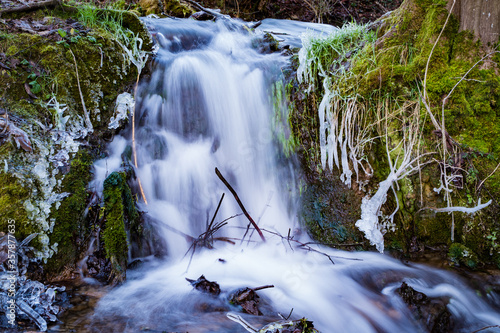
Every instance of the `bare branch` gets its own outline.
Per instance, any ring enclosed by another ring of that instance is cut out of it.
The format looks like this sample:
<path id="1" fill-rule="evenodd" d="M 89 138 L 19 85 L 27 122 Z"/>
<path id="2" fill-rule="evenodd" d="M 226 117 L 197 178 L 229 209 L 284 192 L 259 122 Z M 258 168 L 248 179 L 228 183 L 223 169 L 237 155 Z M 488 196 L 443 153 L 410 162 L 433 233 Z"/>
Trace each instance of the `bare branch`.
<path id="1" fill-rule="evenodd" d="M 260 229 L 249 214 L 239 198 L 236 192 L 222 175 L 216 166 L 215 171 L 220 180 L 223 182 L 233 195 L 238 204 L 247 218 L 252 224 L 257 231 L 262 240 L 265 242 L 266 240 L 261 230 Z"/>

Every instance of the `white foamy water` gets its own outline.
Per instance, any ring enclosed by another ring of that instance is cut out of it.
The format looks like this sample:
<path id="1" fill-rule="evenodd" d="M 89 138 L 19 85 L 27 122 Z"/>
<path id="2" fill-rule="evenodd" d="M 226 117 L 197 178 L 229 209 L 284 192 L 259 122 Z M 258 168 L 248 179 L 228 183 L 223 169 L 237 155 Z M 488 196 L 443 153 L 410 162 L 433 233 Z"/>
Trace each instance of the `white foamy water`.
<path id="1" fill-rule="evenodd" d="M 408 266 L 377 253 L 351 253 L 312 246 L 321 253 L 306 250 L 293 241 L 286 241 L 276 234 L 293 236 L 294 240 L 309 241 L 296 220 L 291 189 L 295 188 L 292 167 L 277 161 L 278 144 L 273 136 L 273 104 L 270 84 L 280 77 L 280 71 L 288 59 L 278 54 L 259 54 L 255 35 L 249 35 L 246 30 L 230 31 L 221 23 L 169 20 L 149 20 L 160 46 L 151 79 L 141 84 L 137 107 L 136 139 L 138 159 L 138 172 L 148 203 L 139 205 L 156 224 L 155 231 L 165 243 L 167 256 L 129 274 L 129 280 L 101 300 L 95 314 L 95 331 L 134 332 L 144 328 L 161 331 L 216 332 L 246 332 L 243 328 L 225 317 L 226 312 L 239 310 L 226 301 L 229 291 L 242 287 L 253 288 L 270 284 L 275 286 L 258 292 L 262 299 L 264 317 L 242 315 L 257 328 L 278 318 L 278 311 L 286 316 L 293 307 L 292 318 L 308 317 L 321 332 L 420 332 L 426 330 L 413 320 L 409 310 L 395 293 L 403 281 L 430 296 L 445 296 L 451 299 L 449 307 L 456 318 L 468 317 L 461 324 L 462 330 L 500 324 L 498 313 L 453 275 L 421 266 Z M 191 256 L 191 243 L 185 236 L 197 237 L 204 232 L 214 213 L 222 194 L 226 193 L 215 222 L 240 214 L 241 210 L 230 193 L 214 172 L 216 166 L 235 189 L 246 208 L 263 230 L 267 240 L 264 244 L 253 228 L 241 243 L 248 222 L 244 216 L 233 217 L 213 236 L 230 238 L 235 244 L 215 240 L 213 250 L 199 249 Z M 111 157 L 97 163 L 95 187 L 99 189 L 106 174 L 121 167 L 120 157 L 130 139 L 130 134 L 115 138 L 110 147 Z M 204 295 L 192 288 L 185 278 L 197 279 L 202 273 L 209 280 L 218 282 L 223 291 L 218 298 Z M 107 325 L 111 320 L 119 324 Z"/>

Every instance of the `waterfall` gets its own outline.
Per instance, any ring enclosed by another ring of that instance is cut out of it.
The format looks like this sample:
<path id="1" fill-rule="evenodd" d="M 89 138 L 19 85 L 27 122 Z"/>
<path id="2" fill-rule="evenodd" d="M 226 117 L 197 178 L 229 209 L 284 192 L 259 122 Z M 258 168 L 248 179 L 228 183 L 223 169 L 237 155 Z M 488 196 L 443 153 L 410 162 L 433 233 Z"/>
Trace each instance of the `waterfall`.
<path id="1" fill-rule="evenodd" d="M 287 317 L 293 307 L 292 319 L 307 318 L 322 332 L 418 332 L 425 331 L 412 317 L 411 313 L 396 292 L 402 281 L 429 295 L 450 298 L 448 308 L 455 317 L 462 318 L 460 329 L 466 331 L 500 323 L 498 313 L 455 275 L 420 265 L 406 265 L 377 253 L 354 253 L 319 247 L 304 248 L 281 237 L 289 235 L 304 243 L 310 241 L 296 220 L 294 205 L 294 174 L 292 165 L 277 158 L 279 147 L 273 134 L 274 111 L 271 84 L 280 78 L 281 69 L 289 60 L 278 53 L 259 53 L 259 33 L 251 34 L 236 23 L 228 27 L 222 22 L 198 22 L 190 20 L 146 20 L 154 31 L 159 47 L 151 77 L 141 83 L 137 96 L 136 144 L 138 165 L 136 173 L 142 184 L 148 203 L 139 206 L 155 224 L 155 231 L 166 247 L 165 256 L 129 273 L 127 282 L 100 300 L 93 321 L 93 331 L 135 332 L 145 328 L 156 331 L 225 332 L 245 332 L 244 328 L 226 318 L 226 312 L 239 310 L 226 300 L 231 291 L 243 287 L 253 288 L 271 284 L 275 287 L 259 291 L 263 316 L 241 315 L 256 328 L 279 319 L 278 312 Z M 110 157 L 96 164 L 95 185 L 98 189 L 107 173 L 119 167 L 121 154 L 131 142 L 130 130 L 126 130 L 110 144 Z M 192 248 L 192 240 L 205 232 L 216 210 L 222 193 L 226 194 L 214 221 L 230 220 L 214 235 L 225 239 L 213 243 L 214 249 Z M 236 201 L 214 172 L 216 166 L 234 188 L 242 202 L 264 233 L 267 241 L 263 243 L 252 227 L 242 243 L 248 223 Z M 207 296 L 194 289 L 184 278 L 196 279 L 201 275 L 220 284 L 222 292 L 218 297 Z M 284 22 L 279 24 L 293 24 L 295 29 L 315 26 Z M 279 23 L 267 20 L 268 26 Z"/>

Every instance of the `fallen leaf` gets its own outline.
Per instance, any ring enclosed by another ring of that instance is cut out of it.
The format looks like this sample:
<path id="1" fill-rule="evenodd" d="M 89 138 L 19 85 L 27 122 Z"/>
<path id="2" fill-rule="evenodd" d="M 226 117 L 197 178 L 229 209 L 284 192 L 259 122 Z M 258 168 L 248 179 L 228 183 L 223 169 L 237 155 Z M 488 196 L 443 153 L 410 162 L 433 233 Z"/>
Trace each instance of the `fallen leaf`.
<path id="1" fill-rule="evenodd" d="M 30 97 L 34 99 L 38 99 L 38 97 L 32 93 L 31 89 L 30 88 L 28 83 L 25 83 L 24 86 L 25 90 Z"/>

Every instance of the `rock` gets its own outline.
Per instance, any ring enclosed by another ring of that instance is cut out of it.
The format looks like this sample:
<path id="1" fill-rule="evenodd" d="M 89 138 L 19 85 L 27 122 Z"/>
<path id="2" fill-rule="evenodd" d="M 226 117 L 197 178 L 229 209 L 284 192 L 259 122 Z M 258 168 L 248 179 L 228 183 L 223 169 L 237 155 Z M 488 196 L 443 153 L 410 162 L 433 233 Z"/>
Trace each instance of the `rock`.
<path id="1" fill-rule="evenodd" d="M 217 296 L 221 293 L 220 287 L 216 282 L 212 282 L 207 280 L 204 276 L 205 275 L 201 275 L 197 280 L 193 280 L 186 278 L 187 281 L 196 289 L 202 292 L 213 295 L 213 296 Z"/>
<path id="2" fill-rule="evenodd" d="M 258 307 L 259 303 L 259 297 L 256 292 L 252 289 L 248 288 L 243 288 L 231 293 L 229 297 L 229 301 L 231 304 L 241 306 L 242 312 L 254 315 L 262 315 Z"/>
<path id="3" fill-rule="evenodd" d="M 158 0 L 139 0 L 139 5 L 144 13 L 146 14 L 144 15 L 156 14 L 160 14 L 161 12 Z"/>
<path id="4" fill-rule="evenodd" d="M 447 308 L 447 305 L 449 301 L 443 298 L 429 298 L 423 293 L 417 291 L 404 282 L 403 282 L 398 291 L 404 302 L 407 304 L 415 319 L 428 329 L 429 332 L 452 332 L 454 327 L 454 323 L 452 319 L 451 314 Z"/>
<path id="5" fill-rule="evenodd" d="M 203 11 L 198 11 L 200 12 L 196 12 L 191 15 L 190 18 L 200 21 L 215 20 L 215 16 Z"/>

